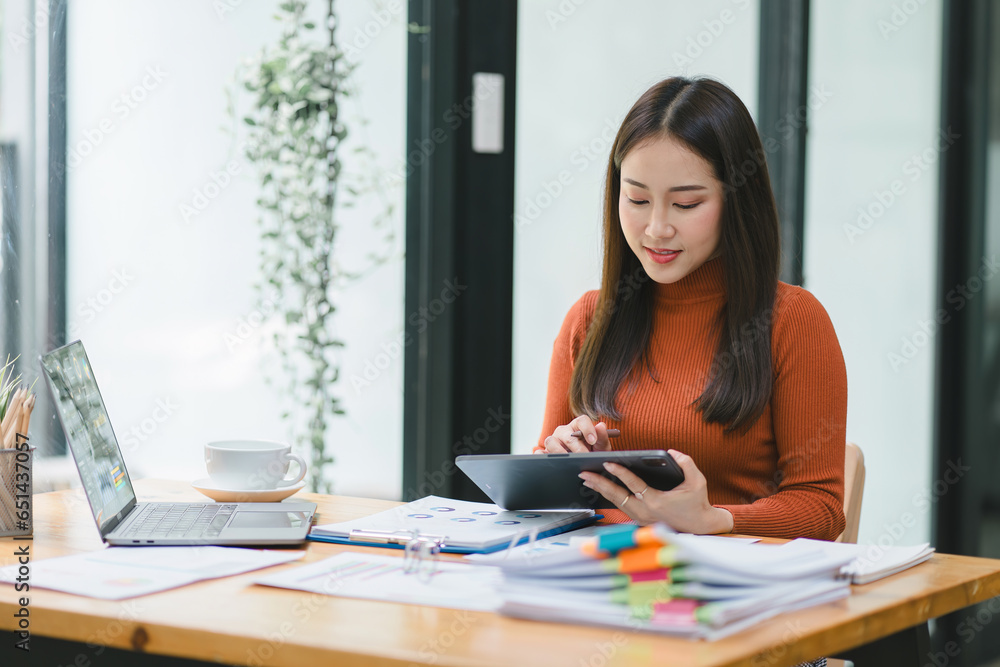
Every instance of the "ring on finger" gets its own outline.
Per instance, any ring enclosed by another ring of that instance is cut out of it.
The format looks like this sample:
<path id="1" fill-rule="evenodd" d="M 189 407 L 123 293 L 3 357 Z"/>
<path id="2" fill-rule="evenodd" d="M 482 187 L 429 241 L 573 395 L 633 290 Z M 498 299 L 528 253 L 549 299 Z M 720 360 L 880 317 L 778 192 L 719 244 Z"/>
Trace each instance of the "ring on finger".
<path id="1" fill-rule="evenodd" d="M 636 498 L 640 501 L 644 500 L 643 499 L 643 495 L 649 488 L 648 484 L 643 490 L 639 492 L 634 494 Z"/>
<path id="2" fill-rule="evenodd" d="M 621 503 L 619 507 L 623 510 L 628 501 L 632 496 L 633 495 L 629 494 L 625 498 Z"/>

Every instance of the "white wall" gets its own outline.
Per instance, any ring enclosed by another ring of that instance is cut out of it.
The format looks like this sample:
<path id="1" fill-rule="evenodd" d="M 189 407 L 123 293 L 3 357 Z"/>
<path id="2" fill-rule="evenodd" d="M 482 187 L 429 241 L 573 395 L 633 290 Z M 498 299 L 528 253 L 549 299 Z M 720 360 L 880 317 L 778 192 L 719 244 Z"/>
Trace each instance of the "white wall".
<path id="1" fill-rule="evenodd" d="M 207 440 L 240 437 L 291 440 L 288 424 L 281 420 L 280 391 L 266 385 L 261 372 L 268 358 L 263 327 L 254 328 L 244 344 L 228 349 L 226 340 L 255 310 L 254 282 L 259 280 L 256 176 L 236 146 L 241 138 L 226 115 L 226 91 L 239 64 L 279 37 L 273 2 L 175 0 L 168 3 L 136 3 L 125 0 L 91 0 L 85 7 L 70 6 L 68 30 L 68 144 L 82 153 L 97 144 L 68 174 L 68 305 L 70 329 L 86 344 L 132 474 L 191 480 L 205 475 L 201 448 Z M 345 342 L 340 389 L 347 415 L 333 424 L 327 446 L 336 460 L 332 476 L 336 493 L 398 498 L 401 478 L 402 357 L 393 360 L 370 386 L 356 392 L 349 381 L 402 330 L 402 259 L 397 247 L 396 259 L 335 296 L 337 332 Z M 352 45 L 361 65 L 354 73 L 359 95 L 346 109 L 347 121 L 365 116 L 372 125 L 348 127 L 375 152 L 381 169 L 393 169 L 405 141 L 405 4 L 367 1 L 338 3 L 340 42 Z M 368 221 L 371 205 L 341 217 L 339 260 L 350 264 L 366 250 L 379 248 Z M 397 206 L 394 224 L 401 238 L 402 185 L 387 188 L 381 197 Z M 193 204 L 197 191 L 214 196 L 200 214 L 185 220 L 179 207 Z M 228 164 L 238 171 L 227 186 L 214 190 L 212 172 L 223 173 Z M 172 415 L 156 423 L 158 401 L 171 406 Z M 121 95 L 132 95 L 134 108 L 122 105 Z M 245 92 L 237 105 L 249 103 Z"/>
<path id="2" fill-rule="evenodd" d="M 929 539 L 932 502 L 931 470 L 934 365 L 933 338 L 924 334 L 920 324 L 935 317 L 938 160 L 941 3 L 900 3 L 919 8 L 913 14 L 904 14 L 893 1 L 821 0 L 812 5 L 810 81 L 826 88 L 830 96 L 810 122 L 806 191 L 805 284 L 826 307 L 836 327 L 845 356 L 849 381 L 848 438 L 861 446 L 866 457 L 867 475 L 859 542 L 912 544 Z M 859 209 L 870 209 L 873 218 L 859 221 Z M 904 350 L 903 338 L 917 344 Z"/>
<path id="3" fill-rule="evenodd" d="M 577 3 L 546 0 L 519 4 L 515 209 L 516 213 L 514 295 L 512 452 L 526 454 L 537 441 L 541 429 L 552 344 L 569 307 L 587 290 L 598 288 L 600 278 L 602 187 L 607 158 L 620 122 L 641 93 L 661 79 L 677 75 L 709 75 L 731 86 L 754 115 L 757 104 L 758 1 L 728 0 L 694 3 L 677 0 L 637 0 Z"/>

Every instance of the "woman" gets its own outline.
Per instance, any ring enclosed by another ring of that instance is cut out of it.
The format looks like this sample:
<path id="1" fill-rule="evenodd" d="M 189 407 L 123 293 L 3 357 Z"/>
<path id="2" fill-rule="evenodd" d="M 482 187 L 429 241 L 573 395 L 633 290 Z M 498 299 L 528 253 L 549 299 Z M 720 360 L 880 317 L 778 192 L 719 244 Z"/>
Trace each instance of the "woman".
<path id="1" fill-rule="evenodd" d="M 674 78 L 657 83 L 634 104 L 619 129 L 607 166 L 604 214 L 604 264 L 600 290 L 586 293 L 568 312 L 554 345 L 543 429 L 536 453 L 613 449 L 667 449 L 684 472 L 685 482 L 669 492 L 651 489 L 621 465 L 605 466 L 624 486 L 593 473 L 580 474 L 586 484 L 622 509 L 618 519 L 645 523 L 662 521 L 683 532 L 834 539 L 844 530 L 843 497 L 847 385 L 845 364 L 834 329 L 825 310 L 807 290 L 778 281 L 780 232 L 762 145 L 747 108 L 727 86 L 713 80 Z M 609 440 L 609 428 L 620 429 L 621 437 Z"/>

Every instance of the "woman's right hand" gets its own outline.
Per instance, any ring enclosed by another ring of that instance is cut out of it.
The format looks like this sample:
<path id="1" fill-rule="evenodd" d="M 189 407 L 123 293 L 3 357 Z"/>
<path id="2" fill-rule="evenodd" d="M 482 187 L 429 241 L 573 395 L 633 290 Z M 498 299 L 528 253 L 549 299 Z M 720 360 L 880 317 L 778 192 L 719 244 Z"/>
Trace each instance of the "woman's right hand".
<path id="1" fill-rule="evenodd" d="M 539 449 L 535 451 L 538 453 L 556 453 L 602 451 L 611 450 L 606 424 L 602 421 L 595 424 L 588 415 L 579 415 L 568 424 L 557 427 L 552 434 L 544 440 L 544 452 Z M 582 433 L 582 437 L 575 437 L 571 435 L 575 430 Z"/>

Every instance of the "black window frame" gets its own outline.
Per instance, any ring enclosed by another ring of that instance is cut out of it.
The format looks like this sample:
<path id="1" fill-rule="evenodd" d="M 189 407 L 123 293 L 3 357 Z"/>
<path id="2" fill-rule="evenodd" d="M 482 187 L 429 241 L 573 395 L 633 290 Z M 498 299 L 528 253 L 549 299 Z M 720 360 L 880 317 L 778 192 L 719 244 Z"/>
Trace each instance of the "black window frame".
<path id="1" fill-rule="evenodd" d="M 514 212 L 514 169 L 517 1 L 479 2 L 472 0 L 409 0 L 407 124 L 406 245 L 404 335 L 403 498 L 407 500 L 432 494 L 471 500 L 488 499 L 453 463 L 458 454 L 510 453 Z M 503 123 L 503 151 L 497 154 L 475 152 L 472 145 L 473 73 L 494 73 L 504 76 Z"/>

